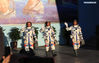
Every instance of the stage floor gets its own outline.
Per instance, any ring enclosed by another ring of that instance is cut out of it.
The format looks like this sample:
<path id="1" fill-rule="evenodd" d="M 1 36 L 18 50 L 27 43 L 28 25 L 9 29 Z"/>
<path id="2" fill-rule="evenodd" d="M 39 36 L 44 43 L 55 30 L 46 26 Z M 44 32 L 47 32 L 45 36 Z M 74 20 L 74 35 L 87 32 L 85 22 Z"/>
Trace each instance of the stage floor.
<path id="1" fill-rule="evenodd" d="M 75 57 L 73 53 L 73 48 L 72 47 L 64 46 L 56 46 L 57 55 L 58 56 L 54 57 L 55 63 L 99 63 L 99 51 L 98 50 L 94 50 L 82 48 L 80 48 L 78 57 Z M 45 53 L 45 47 L 38 47 L 38 49 L 37 47 L 35 51 L 36 55 L 36 56 L 45 57 L 46 56 Z"/>
<path id="2" fill-rule="evenodd" d="M 84 49 L 82 48 L 78 51 L 79 53 L 78 57 L 75 57 L 73 54 L 73 48 L 72 47 L 62 46 L 56 46 L 57 56 L 53 58 L 55 59 L 56 63 L 99 63 L 99 51 L 98 50 Z M 36 49 L 36 55 L 41 56 L 45 56 L 45 48 L 44 47 L 40 47 L 40 49 L 39 47 L 37 51 Z"/>

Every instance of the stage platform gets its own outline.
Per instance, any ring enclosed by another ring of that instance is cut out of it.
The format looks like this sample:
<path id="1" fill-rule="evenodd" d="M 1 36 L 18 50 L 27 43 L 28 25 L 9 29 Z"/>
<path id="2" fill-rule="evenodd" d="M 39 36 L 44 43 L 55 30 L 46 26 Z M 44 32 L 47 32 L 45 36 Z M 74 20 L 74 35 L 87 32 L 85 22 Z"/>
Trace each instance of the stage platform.
<path id="1" fill-rule="evenodd" d="M 57 56 L 55 57 L 54 58 L 56 62 L 57 63 L 99 63 L 99 51 L 98 50 L 94 50 L 90 49 L 82 48 L 78 51 L 79 53 L 78 57 L 75 57 L 73 53 L 73 48 L 72 47 L 64 46 L 56 46 Z M 43 47 L 38 49 L 40 50 L 37 52 L 37 55 L 41 56 L 45 56 L 45 49 Z"/>
<path id="2" fill-rule="evenodd" d="M 53 57 L 55 61 L 55 63 L 99 63 L 99 51 L 98 50 L 94 50 L 82 48 L 79 50 L 79 54 L 78 57 L 74 56 L 73 52 L 73 48 L 68 46 L 56 46 L 57 56 L 55 57 Z M 46 56 L 45 53 L 45 47 L 39 47 L 35 49 L 36 56 L 45 57 Z M 14 54 L 19 52 L 17 51 L 18 52 L 14 52 Z M 18 50 L 20 50 L 19 48 Z M 19 55 L 19 57 L 20 57 L 20 56 Z M 38 59 L 38 61 L 39 61 L 39 60 Z"/>

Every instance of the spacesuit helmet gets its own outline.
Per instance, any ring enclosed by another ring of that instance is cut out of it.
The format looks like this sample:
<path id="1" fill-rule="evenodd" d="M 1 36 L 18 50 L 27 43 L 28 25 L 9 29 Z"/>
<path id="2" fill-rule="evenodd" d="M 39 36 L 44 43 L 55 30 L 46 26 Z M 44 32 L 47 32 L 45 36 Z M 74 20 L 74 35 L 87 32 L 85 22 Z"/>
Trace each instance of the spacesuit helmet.
<path id="1" fill-rule="evenodd" d="M 73 25 L 77 25 L 78 23 L 77 19 L 74 19 L 73 24 Z"/>
<path id="2" fill-rule="evenodd" d="M 45 23 L 45 27 L 48 26 L 52 25 L 50 24 L 52 23 L 48 21 L 46 22 Z"/>
<path id="3" fill-rule="evenodd" d="M 26 22 L 26 27 L 31 27 L 32 26 L 32 22 L 28 21 L 30 22 Z"/>

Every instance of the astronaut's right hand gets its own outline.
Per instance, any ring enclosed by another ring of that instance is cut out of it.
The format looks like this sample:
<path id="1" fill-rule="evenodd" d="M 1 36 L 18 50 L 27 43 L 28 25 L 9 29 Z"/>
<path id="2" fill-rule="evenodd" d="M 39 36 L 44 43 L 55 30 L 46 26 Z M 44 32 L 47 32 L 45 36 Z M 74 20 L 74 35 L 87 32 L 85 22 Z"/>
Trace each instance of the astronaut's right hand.
<path id="1" fill-rule="evenodd" d="M 68 23 L 66 22 L 63 23 L 67 26 L 65 27 L 68 27 Z"/>

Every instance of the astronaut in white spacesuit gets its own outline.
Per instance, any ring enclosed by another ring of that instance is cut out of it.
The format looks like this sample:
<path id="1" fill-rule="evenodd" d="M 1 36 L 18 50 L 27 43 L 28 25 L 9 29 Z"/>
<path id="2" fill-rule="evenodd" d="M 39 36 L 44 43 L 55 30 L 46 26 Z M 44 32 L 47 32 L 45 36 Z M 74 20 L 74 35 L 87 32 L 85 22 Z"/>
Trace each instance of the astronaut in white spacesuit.
<path id="1" fill-rule="evenodd" d="M 23 32 L 24 45 L 24 47 L 26 51 L 29 51 L 30 47 L 32 49 L 34 49 L 34 41 L 37 41 L 37 37 L 36 36 L 34 27 L 32 27 L 32 23 L 31 22 L 27 22 L 26 25 L 26 27 L 24 28 L 22 28 L 21 32 Z"/>
<path id="2" fill-rule="evenodd" d="M 49 56 L 50 47 L 51 47 L 52 55 L 55 56 L 56 56 L 55 45 L 56 38 L 55 33 L 55 32 L 52 27 L 51 28 L 50 22 L 46 22 L 46 24 L 44 28 L 43 26 L 41 30 L 40 30 L 43 34 L 43 35 L 45 42 L 46 51 L 46 55 Z"/>
<path id="3" fill-rule="evenodd" d="M 83 41 L 83 38 L 81 28 L 78 24 L 77 20 L 75 19 L 73 23 L 73 26 L 68 27 L 68 23 L 65 22 L 67 32 L 68 31 L 70 30 L 71 32 L 70 38 L 71 37 L 74 50 L 75 55 L 77 56 L 78 55 L 77 51 L 80 47 L 80 43 L 82 39 Z"/>

